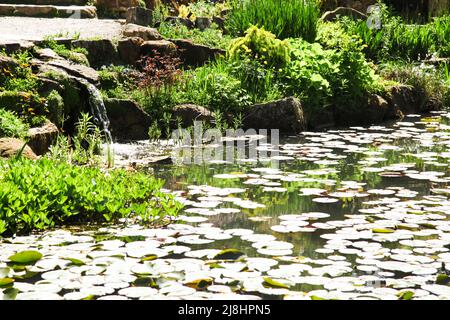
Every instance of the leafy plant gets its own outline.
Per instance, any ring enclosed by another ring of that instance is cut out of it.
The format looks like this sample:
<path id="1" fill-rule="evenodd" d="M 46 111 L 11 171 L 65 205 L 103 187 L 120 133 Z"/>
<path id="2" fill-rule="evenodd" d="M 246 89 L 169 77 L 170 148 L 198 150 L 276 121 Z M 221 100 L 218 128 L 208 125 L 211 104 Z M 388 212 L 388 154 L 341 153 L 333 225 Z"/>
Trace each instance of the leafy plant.
<path id="1" fill-rule="evenodd" d="M 24 138 L 28 133 L 28 126 L 19 118 L 18 118 L 14 112 L 9 111 L 0 108 L 0 138 L 3 137 Z"/>
<path id="2" fill-rule="evenodd" d="M 255 25 L 262 27 L 271 32 L 278 38 L 283 39 L 291 37 L 301 37 L 306 40 L 312 42 L 315 40 L 317 29 L 317 24 L 320 12 L 316 0 L 233 0 L 231 12 L 229 14 L 226 21 L 228 29 L 235 35 L 242 35 L 250 26 Z"/>
<path id="3" fill-rule="evenodd" d="M 55 38 L 58 38 L 54 35 L 50 36 L 46 36 L 42 44 L 43 47 L 47 47 L 53 50 L 57 54 L 63 57 L 76 63 L 85 65 L 89 66 L 89 62 L 86 57 L 88 55 L 88 51 L 84 48 L 80 48 L 71 46 L 68 48 L 62 44 L 58 44 Z"/>
<path id="4" fill-rule="evenodd" d="M 224 35 L 222 30 L 219 29 L 216 24 L 212 24 L 210 28 L 208 28 L 202 31 L 196 28 L 190 29 L 184 25 L 178 22 L 162 22 L 159 27 L 158 30 L 163 37 L 169 39 L 187 39 L 191 40 L 195 43 L 217 48 L 226 49 L 229 45 L 232 39 L 232 37 L 228 35 Z"/>
<path id="5" fill-rule="evenodd" d="M 78 167 L 62 162 L 57 162 L 46 159 L 35 161 L 21 159 L 16 161 L 0 161 L 0 234 L 27 233 L 35 229 L 40 230 L 58 225 L 85 222 L 111 222 L 121 218 L 130 218 L 139 217 L 140 221 L 147 223 L 156 223 L 167 216 L 175 216 L 181 208 L 181 204 L 175 201 L 173 196 L 160 191 L 164 182 L 142 173 L 132 173 L 121 170 L 112 170 L 104 173 L 100 169 L 88 167 Z"/>

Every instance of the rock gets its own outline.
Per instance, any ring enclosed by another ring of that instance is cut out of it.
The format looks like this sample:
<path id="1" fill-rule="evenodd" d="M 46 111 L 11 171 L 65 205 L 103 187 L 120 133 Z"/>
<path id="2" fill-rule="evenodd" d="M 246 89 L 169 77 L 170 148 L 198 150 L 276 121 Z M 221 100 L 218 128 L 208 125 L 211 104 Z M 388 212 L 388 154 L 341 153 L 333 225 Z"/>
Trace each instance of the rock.
<path id="1" fill-rule="evenodd" d="M 140 48 L 144 41 L 142 38 L 136 37 L 132 37 L 134 38 L 130 38 L 124 39 L 119 41 L 117 46 L 120 60 L 125 64 L 130 65 L 135 65 L 140 58 L 141 54 L 140 52 Z"/>
<path id="2" fill-rule="evenodd" d="M 133 101 L 129 100 L 113 99 L 105 99 L 104 101 L 110 123 L 110 128 L 113 135 L 121 139 L 132 140 L 141 140 L 148 139 L 148 131 L 151 124 L 151 117 Z"/>
<path id="3" fill-rule="evenodd" d="M 35 50 L 37 58 L 44 61 L 54 60 L 63 59 L 62 57 L 58 55 L 55 51 L 49 48 L 39 48 Z"/>
<path id="4" fill-rule="evenodd" d="M 8 54 L 10 54 L 18 52 L 27 50 L 31 50 L 36 45 L 32 42 L 28 41 L 11 41 L 7 40 L 9 41 L 0 41 L 0 51 L 3 50 Z"/>
<path id="5" fill-rule="evenodd" d="M 189 40 L 179 39 L 181 40 L 170 40 L 176 45 L 178 49 L 178 53 L 181 59 L 186 66 L 200 66 L 211 60 L 213 60 L 216 56 L 225 54 L 225 51 L 220 49 L 211 48 L 207 46 L 196 44 Z"/>
<path id="6" fill-rule="evenodd" d="M 156 29 L 142 26 L 135 24 L 130 24 L 127 24 L 123 27 L 122 32 L 125 37 L 130 37 L 132 38 L 137 37 L 141 38 L 145 41 L 156 40 L 160 40 L 164 39 L 162 37 Z"/>
<path id="7" fill-rule="evenodd" d="M 387 117 L 389 113 L 390 106 L 388 102 L 382 97 L 376 94 L 373 94 L 368 97 L 366 101 L 362 101 L 351 106 L 347 105 L 337 106 L 335 113 L 336 124 L 341 126 L 360 125 L 369 125 L 383 122 Z"/>
<path id="8" fill-rule="evenodd" d="M 87 58 L 91 67 L 95 68 L 99 68 L 104 65 L 108 65 L 112 64 L 117 63 L 118 59 L 118 53 L 117 49 L 114 45 L 110 39 L 96 39 L 92 40 L 78 40 L 71 42 L 74 47 L 82 48 L 86 49 L 88 53 Z"/>
<path id="9" fill-rule="evenodd" d="M 336 123 L 334 113 L 334 108 L 332 107 L 324 107 L 324 108 L 319 111 L 321 112 L 315 112 L 306 115 L 307 122 L 308 124 L 308 128 L 312 130 L 321 130 L 334 127 L 336 126 Z"/>
<path id="10" fill-rule="evenodd" d="M 152 55 L 154 51 L 155 51 L 161 55 L 173 55 L 177 52 L 177 48 L 175 44 L 169 41 L 165 40 L 154 40 L 150 41 L 145 41 L 141 44 L 140 49 L 141 56 L 142 55 Z"/>
<path id="11" fill-rule="evenodd" d="M 210 27 L 212 22 L 211 21 L 208 17 L 197 17 L 195 21 L 195 27 L 201 30 L 202 31 Z"/>
<path id="12" fill-rule="evenodd" d="M 180 24 L 185 26 L 190 29 L 195 27 L 195 23 L 190 20 L 186 18 L 177 17 L 169 16 L 170 17 L 166 17 L 165 22 L 169 22 L 175 24 Z"/>
<path id="13" fill-rule="evenodd" d="M 177 128 L 178 122 L 180 122 L 182 127 L 185 128 L 193 126 L 195 121 L 202 121 L 206 122 L 210 124 L 215 121 L 215 115 L 210 111 L 204 107 L 192 104 L 181 104 L 183 105 L 178 105 L 173 108 L 172 113 L 172 118 L 173 128 Z"/>
<path id="14" fill-rule="evenodd" d="M 147 164 L 152 164 L 165 165 L 169 165 L 173 164 L 173 160 L 171 156 L 163 155 L 161 156 L 156 156 L 146 159 Z"/>
<path id="15" fill-rule="evenodd" d="M 73 63 L 66 60 L 51 60 L 47 62 L 48 65 L 56 67 L 65 70 L 69 74 L 73 76 L 82 78 L 94 84 L 99 81 L 99 76 L 98 72 L 94 69 L 84 65 L 78 64 Z"/>
<path id="16" fill-rule="evenodd" d="M 18 62 L 14 59 L 4 55 L 0 54 L 0 70 L 4 70 L 5 69 L 11 71 L 12 71 L 17 67 L 19 66 Z"/>
<path id="17" fill-rule="evenodd" d="M 132 8 L 128 8 L 126 15 L 126 22 L 139 25 L 146 26 L 150 25 L 152 23 L 153 11 L 145 8 L 139 7 L 130 7 Z"/>
<path id="18" fill-rule="evenodd" d="M 388 115 L 389 119 L 395 119 L 395 116 L 399 114 L 405 114 L 418 113 L 426 111 L 426 103 L 424 94 L 419 91 L 412 86 L 404 85 L 399 85 L 389 88 L 386 99 L 391 107 Z"/>
<path id="19" fill-rule="evenodd" d="M 42 155 L 48 152 L 50 147 L 56 139 L 58 135 L 59 131 L 55 124 L 49 122 L 41 127 L 29 129 L 28 133 L 30 138 L 28 144 L 29 146 L 36 155 Z"/>
<path id="20" fill-rule="evenodd" d="M 302 132 L 306 129 L 306 122 L 304 118 L 301 102 L 297 98 L 291 97 L 266 103 L 253 105 L 247 108 L 243 121 L 244 127 L 247 129 L 253 128 L 254 129 L 279 129 L 281 133 L 294 134 Z"/>
<path id="21" fill-rule="evenodd" d="M 352 8 L 344 7 L 339 7 L 332 11 L 325 12 L 321 18 L 324 21 L 335 21 L 337 18 L 346 16 L 358 20 L 367 20 L 368 16 L 365 14 L 359 11 Z"/>
<path id="22" fill-rule="evenodd" d="M 0 157 L 7 158 L 12 158 L 16 156 L 22 149 L 26 143 L 23 141 L 19 139 L 11 138 L 0 138 Z M 36 155 L 29 146 L 25 146 L 24 150 L 23 148 L 22 156 L 29 159 L 35 160 L 38 158 Z"/>
<path id="23" fill-rule="evenodd" d="M 22 112 L 23 105 L 25 105 L 29 99 L 29 94 L 25 92 L 7 91 L 0 91 L 0 107 L 5 109 L 19 113 Z"/>

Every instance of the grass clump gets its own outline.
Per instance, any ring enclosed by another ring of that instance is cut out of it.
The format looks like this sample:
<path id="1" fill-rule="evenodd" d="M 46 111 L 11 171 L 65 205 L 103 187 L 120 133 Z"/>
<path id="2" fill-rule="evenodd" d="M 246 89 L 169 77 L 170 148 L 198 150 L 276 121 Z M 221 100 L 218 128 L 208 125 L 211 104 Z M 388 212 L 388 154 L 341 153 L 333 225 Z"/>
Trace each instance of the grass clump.
<path id="1" fill-rule="evenodd" d="M 428 23 L 424 24 L 410 24 L 406 22 L 400 17 L 392 15 L 386 7 L 382 6 L 380 18 L 382 26 L 378 29 L 369 27 L 365 21 L 354 21 L 348 18 L 342 19 L 342 25 L 349 34 L 360 36 L 366 46 L 364 50 L 367 56 L 376 61 L 383 61 L 399 59 L 410 61 L 419 61 L 428 58 L 433 55 L 446 58 L 450 57 L 450 24 L 450 15 L 437 17 Z"/>
<path id="2" fill-rule="evenodd" d="M 62 162 L 57 162 L 46 159 L 41 159 L 36 162 L 24 159 L 0 162 L 0 235 L 9 235 L 17 233 L 27 233 L 33 230 L 41 230 L 59 225 L 90 222 L 111 222 L 121 218 L 137 218 L 144 222 L 156 222 L 166 216 L 175 216 L 182 206 L 174 200 L 173 196 L 160 192 L 164 182 L 142 173 L 131 173 L 124 170 L 113 170 L 104 172 L 97 168 L 85 167 L 78 167 Z"/>
<path id="3" fill-rule="evenodd" d="M 271 32 L 278 38 L 283 39 L 291 37 L 301 37 L 307 41 L 312 42 L 315 40 L 317 31 L 317 23 L 320 15 L 320 11 L 316 0 L 233 0 L 231 12 L 229 14 L 226 22 L 228 30 L 235 35 L 242 35 L 250 26 L 255 25 L 262 27 Z"/>
<path id="4" fill-rule="evenodd" d="M 67 59 L 75 63 L 81 64 L 89 66 L 89 62 L 87 58 L 88 52 L 85 48 L 72 47 L 68 48 L 62 44 L 58 44 L 56 40 L 54 35 L 45 37 L 43 42 L 42 47 L 50 48 L 57 54 L 62 57 Z"/>

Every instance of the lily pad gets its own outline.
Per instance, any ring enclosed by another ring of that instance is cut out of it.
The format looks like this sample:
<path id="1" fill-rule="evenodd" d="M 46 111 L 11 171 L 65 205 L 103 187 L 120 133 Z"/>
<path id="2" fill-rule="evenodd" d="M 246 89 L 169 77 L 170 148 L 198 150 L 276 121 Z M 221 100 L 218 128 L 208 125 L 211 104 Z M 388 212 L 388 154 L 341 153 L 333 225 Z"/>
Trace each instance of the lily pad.
<path id="1" fill-rule="evenodd" d="M 29 250 L 27 251 L 23 251 L 15 254 L 9 257 L 9 259 L 11 262 L 28 265 L 33 264 L 42 258 L 43 256 L 40 252 L 36 251 Z"/>

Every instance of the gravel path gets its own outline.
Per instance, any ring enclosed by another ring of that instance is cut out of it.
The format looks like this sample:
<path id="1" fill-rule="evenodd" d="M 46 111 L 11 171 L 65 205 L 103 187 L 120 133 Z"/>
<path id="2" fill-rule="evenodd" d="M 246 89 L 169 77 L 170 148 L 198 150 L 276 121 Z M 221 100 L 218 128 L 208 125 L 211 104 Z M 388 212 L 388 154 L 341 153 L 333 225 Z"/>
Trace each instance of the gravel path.
<path id="1" fill-rule="evenodd" d="M 54 18 L 41 18 L 19 17 L 0 17 L 0 41 L 38 40 L 42 40 L 45 36 L 52 35 L 59 33 L 68 33 L 69 38 L 76 33 L 80 33 L 80 38 L 87 38 L 98 37 L 111 39 L 115 37 L 120 37 L 121 33 L 121 20 L 86 19 Z"/>

